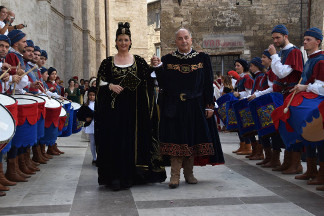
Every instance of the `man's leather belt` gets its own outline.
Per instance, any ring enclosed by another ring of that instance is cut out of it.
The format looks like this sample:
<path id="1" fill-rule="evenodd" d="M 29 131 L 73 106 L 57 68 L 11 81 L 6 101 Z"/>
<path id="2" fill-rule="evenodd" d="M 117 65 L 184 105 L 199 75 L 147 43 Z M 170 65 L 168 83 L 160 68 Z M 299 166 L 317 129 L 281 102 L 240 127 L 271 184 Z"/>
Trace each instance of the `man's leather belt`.
<path id="1" fill-rule="evenodd" d="M 173 96 L 178 98 L 182 101 L 184 102 L 184 101 L 196 98 L 202 96 L 202 93 L 190 93 L 192 92 L 188 93 L 190 92 L 176 93 L 169 93 L 163 92 L 168 96 Z"/>

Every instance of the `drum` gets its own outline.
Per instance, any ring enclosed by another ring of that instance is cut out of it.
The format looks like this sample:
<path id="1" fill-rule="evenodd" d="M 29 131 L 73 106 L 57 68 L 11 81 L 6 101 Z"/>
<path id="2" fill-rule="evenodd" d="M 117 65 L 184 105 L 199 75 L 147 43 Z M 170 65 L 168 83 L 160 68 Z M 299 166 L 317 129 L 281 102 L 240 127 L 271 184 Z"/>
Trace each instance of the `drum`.
<path id="1" fill-rule="evenodd" d="M 71 104 L 72 103 L 66 100 L 64 100 L 60 103 L 62 103 L 62 105 L 65 109 L 67 116 L 65 123 L 63 127 L 62 132 L 63 134 L 67 129 L 68 131 L 69 123 L 71 126 L 71 132 L 72 130 L 72 121 L 69 121 L 70 117 Z M 62 134 L 61 136 L 63 136 Z M 72 116 L 73 118 L 73 115 Z"/>
<path id="2" fill-rule="evenodd" d="M 58 132 L 58 136 L 62 135 L 63 128 L 67 119 L 67 113 L 64 107 L 62 105 L 61 110 L 59 117 L 59 121 Z"/>
<path id="3" fill-rule="evenodd" d="M 252 117 L 249 107 L 249 103 L 248 99 L 242 99 L 233 103 L 233 107 L 236 119 L 237 119 L 237 125 L 241 136 L 244 137 L 248 137 L 252 136 L 257 135 L 257 129 L 253 120 Z"/>
<path id="4" fill-rule="evenodd" d="M 74 110 L 73 115 L 73 120 L 72 133 L 77 133 L 81 131 L 83 125 L 82 122 L 77 119 L 77 113 L 81 106 L 80 104 L 73 102 L 71 104 Z"/>
<path id="5" fill-rule="evenodd" d="M 259 137 L 270 137 L 277 133 L 273 122 L 271 117 L 271 113 L 277 108 L 283 105 L 283 95 L 279 93 L 270 93 L 265 95 L 264 95 L 254 99 L 254 100 L 250 101 L 249 106 L 256 128 L 257 128 Z"/>
<path id="6" fill-rule="evenodd" d="M 40 139 L 40 144 L 45 144 L 50 146 L 54 145 L 57 139 L 58 133 L 59 120 L 59 116 L 61 112 L 61 103 L 58 101 L 54 99 L 50 99 L 46 96 L 39 96 L 46 100 L 45 107 L 46 110 L 44 135 L 45 136 Z"/>
<path id="7" fill-rule="evenodd" d="M 227 130 L 230 131 L 235 132 L 233 131 L 238 131 L 238 128 L 237 121 L 233 107 L 233 104 L 239 100 L 233 100 L 231 101 L 227 101 L 226 104 L 226 120 L 225 125 Z"/>
<path id="8" fill-rule="evenodd" d="M 37 140 L 38 142 L 40 138 L 44 136 L 45 115 L 46 110 L 45 108 L 45 104 L 46 100 L 41 97 L 36 96 L 34 95 L 17 94 L 11 96 L 15 98 L 20 98 L 31 99 L 36 100 L 38 103 L 38 109 L 37 126 Z"/>
<path id="9" fill-rule="evenodd" d="M 216 101 L 218 108 L 216 109 L 216 113 L 219 118 L 221 119 L 224 124 L 226 124 L 226 116 L 227 118 L 226 111 L 226 102 L 229 101 L 238 100 L 232 93 L 228 93 L 228 94 L 223 95 L 218 99 Z"/>
<path id="10" fill-rule="evenodd" d="M 18 103 L 15 99 L 10 96 L 5 95 L 1 94 L 0 95 L 0 104 L 1 104 L 7 108 L 10 112 L 15 121 L 15 126 L 17 125 L 18 121 Z M 2 150 L 2 154 L 4 154 L 8 152 L 10 150 L 11 146 L 12 140 L 6 145 L 4 145 L 4 148 Z"/>
<path id="11" fill-rule="evenodd" d="M 1 115 L 0 122 L 0 152 L 2 152 L 2 151 L 11 140 L 12 139 L 14 135 L 16 130 L 15 121 L 9 110 L 4 106 L 0 104 L 0 117 Z"/>
<path id="12" fill-rule="evenodd" d="M 32 99 L 16 98 L 16 99 L 18 103 L 18 121 L 15 135 L 12 140 L 12 145 L 16 147 L 17 148 L 23 147 L 32 146 L 37 143 L 37 129 L 38 107 L 38 103 L 37 101 Z"/>

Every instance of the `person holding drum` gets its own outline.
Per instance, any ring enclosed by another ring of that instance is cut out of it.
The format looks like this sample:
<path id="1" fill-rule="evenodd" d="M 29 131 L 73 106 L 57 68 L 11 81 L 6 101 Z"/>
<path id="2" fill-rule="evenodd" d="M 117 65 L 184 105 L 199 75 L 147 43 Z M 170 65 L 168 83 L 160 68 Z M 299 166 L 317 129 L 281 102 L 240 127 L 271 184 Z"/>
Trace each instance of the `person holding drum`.
<path id="1" fill-rule="evenodd" d="M 129 23 L 119 23 L 116 33 L 116 48 L 118 51 L 115 56 L 111 56 L 102 61 L 98 72 L 97 81 L 97 99 L 95 105 L 95 137 L 97 148 L 97 153 L 98 181 L 99 185 L 105 185 L 114 190 L 126 189 L 136 184 L 140 184 L 148 182 L 163 182 L 166 178 L 165 168 L 161 166 L 162 158 L 159 154 L 159 144 L 157 134 L 158 126 L 156 104 L 151 102 L 155 101 L 153 94 L 153 88 L 154 84 L 150 76 L 152 70 L 142 57 L 128 53 L 131 47 L 131 35 Z"/>
<path id="2" fill-rule="evenodd" d="M 235 71 L 239 74 L 240 78 L 240 79 L 237 80 L 235 88 L 237 90 L 233 93 L 235 97 L 240 98 L 244 98 L 250 95 L 253 85 L 254 82 L 252 77 L 250 73 L 249 72 L 249 66 L 247 61 L 243 59 L 238 59 L 234 61 L 235 63 Z M 239 135 L 240 143 L 240 148 L 232 152 L 235 153 L 239 155 L 247 155 L 247 157 L 252 154 L 252 152 L 251 145 L 256 146 L 257 142 L 255 136 L 251 136 L 247 138 L 244 138 Z"/>
<path id="3" fill-rule="evenodd" d="M 324 56 L 324 52 L 319 49 L 323 40 L 323 35 L 321 30 L 315 27 L 306 30 L 304 34 L 304 48 L 308 55 L 308 59 L 305 65 L 302 75 L 302 79 L 301 83 L 295 86 L 290 92 L 297 91 L 295 92 L 304 95 L 307 99 L 307 93 L 310 92 L 315 94 L 322 98 L 321 104 L 323 104 L 324 98 Z M 320 137 L 321 142 L 317 143 L 317 147 L 320 167 L 317 173 L 317 165 L 316 148 L 311 145 L 306 145 L 307 163 L 307 170 L 304 174 L 294 177 L 297 179 L 304 180 L 313 179 L 309 181 L 308 180 L 308 184 L 315 185 L 324 185 L 324 140 Z M 315 137 L 323 133 L 323 127 L 316 127 L 312 132 L 311 136 Z M 320 186 L 315 189 L 319 190 L 324 191 L 324 186 Z M 324 106 L 322 106 L 321 112 L 324 113 Z M 316 106 L 316 103 L 310 106 Z"/>
<path id="4" fill-rule="evenodd" d="M 284 100 L 289 94 L 289 90 L 293 88 L 297 84 L 301 77 L 301 74 L 303 70 L 303 60 L 301 51 L 295 46 L 289 42 L 288 36 L 289 32 L 285 25 L 278 25 L 273 28 L 271 33 L 274 44 L 269 45 L 268 50 L 271 56 L 272 61 L 271 66 L 273 73 L 276 75 L 276 79 L 274 80 L 273 89 L 274 92 L 279 92 L 283 94 Z M 284 160 L 281 166 L 273 169 L 275 171 L 282 171 L 283 174 L 295 174 L 302 173 L 301 158 L 301 149 L 295 145 L 295 149 L 286 149 L 284 155 Z M 281 49 L 277 55 L 275 46 Z"/>

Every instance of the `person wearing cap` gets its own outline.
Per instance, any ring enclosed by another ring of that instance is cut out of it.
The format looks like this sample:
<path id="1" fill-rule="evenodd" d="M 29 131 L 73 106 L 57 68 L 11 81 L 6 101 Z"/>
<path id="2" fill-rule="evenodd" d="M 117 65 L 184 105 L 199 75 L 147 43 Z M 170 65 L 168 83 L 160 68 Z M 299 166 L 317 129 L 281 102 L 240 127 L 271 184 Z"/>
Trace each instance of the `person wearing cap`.
<path id="1" fill-rule="evenodd" d="M 12 66 L 5 61 L 5 57 L 7 56 L 11 43 L 10 39 L 5 35 L 0 35 L 0 75 L 11 67 Z M 13 80 L 14 78 L 15 82 L 17 79 L 20 80 L 20 77 L 16 75 L 13 75 L 13 76 L 8 73 L 0 80 L 0 93 L 4 93 L 7 89 L 8 91 L 9 83 L 10 82 L 14 81 Z"/>
<path id="2" fill-rule="evenodd" d="M 41 52 L 41 54 L 39 59 L 37 63 L 38 67 L 40 68 L 44 66 L 45 65 L 48 58 L 48 55 L 46 51 L 45 50 L 41 50 L 40 54 Z"/>
<path id="3" fill-rule="evenodd" d="M 41 53 L 41 50 L 39 46 L 34 46 L 34 54 L 33 52 L 34 56 L 33 54 L 34 58 L 27 63 L 31 66 L 30 67 L 38 66 L 33 70 L 33 72 L 37 80 L 40 81 L 42 76 L 41 75 L 39 66 L 37 64 L 38 60 L 39 61 Z"/>
<path id="4" fill-rule="evenodd" d="M 304 34 L 304 48 L 308 55 L 308 59 L 305 65 L 302 75 L 302 79 L 301 83 L 295 86 L 291 91 L 291 92 L 296 90 L 296 93 L 301 92 L 311 92 L 315 94 L 320 96 L 324 96 L 324 52 L 320 50 L 321 44 L 323 40 L 323 35 L 321 30 L 315 27 L 306 30 Z M 324 185 L 324 141 L 322 141 L 317 147 L 320 168 L 317 172 L 317 165 L 316 148 L 310 146 L 306 146 L 306 151 L 307 171 L 303 174 L 295 177 L 296 179 L 305 180 L 313 179 L 307 182 L 311 185 Z M 315 137 L 319 133 L 323 133 L 323 128 L 319 128 L 319 131 L 313 131 Z M 315 189 L 324 191 L 324 186 L 320 186 Z"/>
<path id="5" fill-rule="evenodd" d="M 232 94 L 236 97 L 240 98 L 240 99 L 248 97 L 251 93 L 254 81 L 249 71 L 249 66 L 248 62 L 244 59 L 238 59 L 234 61 L 235 65 L 235 71 L 239 74 L 240 78 L 237 81 L 235 87 L 236 91 Z M 256 147 L 257 143 L 255 136 L 251 136 L 246 138 L 244 138 L 239 135 L 240 142 L 240 146 L 237 150 L 231 151 L 239 155 L 247 155 L 248 158 L 252 153 L 252 145 Z"/>
<path id="6" fill-rule="evenodd" d="M 279 24 L 281 25 L 277 25 L 273 28 L 271 33 L 274 44 L 269 45 L 268 50 L 271 56 L 272 61 L 271 66 L 273 72 L 276 76 L 273 85 L 273 92 L 279 92 L 283 94 L 284 99 L 290 94 L 289 90 L 299 83 L 303 69 L 303 60 L 301 51 L 297 47 L 290 43 L 288 38 L 289 32 L 285 25 Z M 301 149 L 296 145 L 290 150 L 285 150 L 284 160 L 281 166 L 273 169 L 273 171 L 280 171 L 284 174 L 295 174 L 302 173 L 303 169 L 301 165 Z M 281 48 L 277 55 L 276 48 Z"/>

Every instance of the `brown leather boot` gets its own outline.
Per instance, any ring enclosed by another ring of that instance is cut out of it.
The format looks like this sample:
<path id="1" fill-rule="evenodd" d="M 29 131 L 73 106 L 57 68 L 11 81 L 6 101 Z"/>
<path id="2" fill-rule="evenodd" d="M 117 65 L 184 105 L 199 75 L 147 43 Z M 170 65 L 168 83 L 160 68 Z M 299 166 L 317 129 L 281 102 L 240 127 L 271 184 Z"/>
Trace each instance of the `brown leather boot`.
<path id="1" fill-rule="evenodd" d="M 320 167 L 318 171 L 318 173 L 314 179 L 308 181 L 307 184 L 310 185 L 320 185 L 324 184 L 324 162 L 319 162 Z"/>
<path id="2" fill-rule="evenodd" d="M 303 168 L 301 164 L 301 152 L 292 152 L 291 163 L 288 169 L 287 169 L 283 171 L 282 170 L 282 174 L 299 174 L 303 172 Z"/>
<path id="3" fill-rule="evenodd" d="M 251 144 L 245 144 L 242 151 L 237 152 L 236 154 L 239 155 L 251 155 L 252 153 L 252 151 Z"/>
<path id="4" fill-rule="evenodd" d="M 238 149 L 233 151 L 232 152 L 232 153 L 236 153 L 240 151 L 242 151 L 243 147 L 245 144 L 245 142 L 240 142 L 239 145 L 240 145 Z"/>
<path id="5" fill-rule="evenodd" d="M 262 160 L 264 159 L 263 148 L 262 144 L 260 144 L 257 140 L 256 145 L 256 152 L 254 156 L 249 157 L 249 160 Z"/>
<path id="6" fill-rule="evenodd" d="M 32 147 L 33 153 L 33 155 L 32 160 L 36 162 L 41 164 L 45 164 L 47 163 L 43 158 L 41 152 L 39 144 L 38 146 L 34 146 Z"/>
<path id="7" fill-rule="evenodd" d="M 246 155 L 245 158 L 247 158 L 254 157 L 257 153 L 257 149 L 258 151 L 257 146 L 257 142 L 253 142 L 255 143 L 251 143 L 252 149 L 252 153 L 250 155 Z"/>
<path id="8" fill-rule="evenodd" d="M 0 163 L 0 184 L 1 184 L 5 186 L 12 186 L 16 185 L 16 182 L 10 181 L 5 177 L 3 170 L 3 163 Z"/>
<path id="9" fill-rule="evenodd" d="M 0 191 L 9 191 L 10 189 L 10 188 L 1 184 L 0 185 Z"/>
<path id="10" fill-rule="evenodd" d="M 49 154 L 47 154 L 45 148 L 46 150 L 46 148 L 45 144 L 41 144 L 43 145 L 40 145 L 41 152 L 44 160 L 48 161 L 48 160 L 53 158 L 54 157 Z"/>
<path id="11" fill-rule="evenodd" d="M 0 198 L 2 196 L 6 196 L 6 193 L 1 191 L 0 192 Z"/>
<path id="12" fill-rule="evenodd" d="M 263 165 L 262 166 L 262 167 L 267 168 L 275 168 L 281 166 L 280 157 L 280 150 L 273 150 L 272 152 L 272 156 L 269 162 Z"/>
<path id="13" fill-rule="evenodd" d="M 267 163 L 271 160 L 272 152 L 271 147 L 266 147 L 268 148 L 264 148 L 265 155 L 265 159 L 260 162 L 256 163 L 256 165 L 262 165 Z"/>
<path id="14" fill-rule="evenodd" d="M 8 180 L 15 182 L 26 182 L 29 181 L 25 178 L 19 175 L 16 170 L 16 166 L 19 166 L 17 165 L 16 164 L 16 158 L 11 158 L 13 159 L 8 159 L 7 166 L 7 168 L 5 176 Z"/>
<path id="15" fill-rule="evenodd" d="M 180 178 L 180 170 L 182 166 L 183 158 L 184 157 L 180 157 L 172 156 L 170 157 L 171 163 L 171 176 L 169 186 L 169 188 L 173 189 L 178 187 L 179 186 Z"/>
<path id="16" fill-rule="evenodd" d="M 324 186 L 320 186 L 316 187 L 316 190 L 323 191 L 324 191 Z"/>
<path id="17" fill-rule="evenodd" d="M 15 167 L 16 171 L 18 174 L 19 175 L 23 177 L 24 178 L 30 178 L 31 176 L 27 174 L 26 174 L 20 170 L 18 158 L 18 155 L 15 159 L 16 166 Z"/>
<path id="18" fill-rule="evenodd" d="M 32 167 L 37 167 L 41 164 L 37 162 L 36 162 L 31 159 L 31 150 L 29 147 L 26 151 L 26 153 L 28 156 L 30 163 L 34 166 Z"/>
<path id="19" fill-rule="evenodd" d="M 183 167 L 183 172 L 186 183 L 191 184 L 197 184 L 198 182 L 198 180 L 194 177 L 193 172 L 194 158 L 193 156 L 191 157 L 184 157 L 182 165 Z"/>
<path id="20" fill-rule="evenodd" d="M 295 176 L 295 179 L 301 180 L 305 180 L 314 179 L 316 176 L 318 172 L 317 169 L 317 158 L 306 158 L 307 164 L 307 171 L 305 173 L 301 175 Z"/>
<path id="21" fill-rule="evenodd" d="M 25 158 L 26 165 L 28 169 L 34 172 L 39 171 L 41 170 L 35 165 L 35 164 L 30 161 L 32 161 L 28 152 L 27 152 L 23 154 Z"/>
<path id="22" fill-rule="evenodd" d="M 48 145 L 47 154 L 52 155 L 57 155 L 57 156 L 61 154 L 55 151 L 53 146 L 49 146 Z"/>
<path id="23" fill-rule="evenodd" d="M 57 144 L 58 143 L 55 143 L 54 148 L 55 151 L 61 154 L 62 154 L 66 153 L 58 149 Z"/>
<path id="24" fill-rule="evenodd" d="M 272 169 L 272 171 L 282 171 L 288 169 L 290 167 L 291 153 L 292 152 L 290 152 L 286 150 L 284 152 L 284 156 L 283 163 L 281 164 L 282 165 Z"/>
<path id="25" fill-rule="evenodd" d="M 27 167 L 25 159 L 25 155 L 24 154 L 20 154 L 18 157 L 18 159 L 19 169 L 24 173 L 28 175 L 32 175 L 37 173 L 35 172 L 34 172 Z"/>

